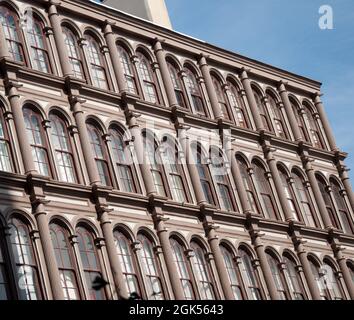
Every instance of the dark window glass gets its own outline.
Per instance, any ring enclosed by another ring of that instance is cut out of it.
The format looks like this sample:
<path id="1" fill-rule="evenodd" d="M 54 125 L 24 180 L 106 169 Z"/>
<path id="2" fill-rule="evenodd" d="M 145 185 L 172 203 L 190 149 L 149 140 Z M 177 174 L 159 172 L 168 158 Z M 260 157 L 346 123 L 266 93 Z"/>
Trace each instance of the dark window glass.
<path id="1" fill-rule="evenodd" d="M 77 279 L 78 275 L 77 269 L 74 258 L 73 248 L 69 240 L 69 235 L 67 230 L 59 225 L 55 223 L 50 223 L 50 230 L 51 238 L 55 254 L 58 267 L 65 300 L 79 300 L 80 296 Z"/>
<path id="2" fill-rule="evenodd" d="M 197 81 L 195 74 L 190 70 L 186 68 L 185 70 L 186 74 L 186 81 L 187 91 L 190 98 L 190 101 L 193 107 L 195 112 L 199 115 L 205 116 L 207 115 L 206 113 L 205 106 L 200 87 Z"/>
<path id="3" fill-rule="evenodd" d="M 134 70 L 134 68 L 131 61 L 131 58 L 128 53 L 122 46 L 118 45 L 118 49 L 120 56 L 120 60 L 123 67 L 123 69 L 128 91 L 133 94 L 137 94 L 138 92 L 137 88 L 135 75 Z"/>
<path id="4" fill-rule="evenodd" d="M 67 27 L 63 27 L 62 29 L 67 52 L 68 54 L 69 62 L 71 66 L 74 77 L 78 78 L 79 79 L 85 79 L 85 77 L 82 60 L 82 52 L 78 44 L 78 40 L 74 33 L 68 28 Z"/>
<path id="5" fill-rule="evenodd" d="M 155 77 L 151 67 L 151 62 L 141 53 L 137 53 L 138 61 L 138 68 L 139 74 L 143 84 L 144 96 L 146 100 L 152 103 L 159 103 L 157 91 L 157 87 L 155 81 Z"/>

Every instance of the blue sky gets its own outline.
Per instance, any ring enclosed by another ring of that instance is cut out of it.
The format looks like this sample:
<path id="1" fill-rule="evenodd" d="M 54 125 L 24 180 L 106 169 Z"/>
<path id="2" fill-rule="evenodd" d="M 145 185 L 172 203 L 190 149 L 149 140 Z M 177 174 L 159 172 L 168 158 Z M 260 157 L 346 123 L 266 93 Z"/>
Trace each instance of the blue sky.
<path id="1" fill-rule="evenodd" d="M 238 53 L 261 61 L 322 82 L 323 101 L 338 144 L 341 150 L 350 153 L 346 163 L 351 170 L 350 175 L 354 179 L 354 38 L 354 0 L 348 0 L 299 0 L 295 1 L 285 0 L 166 0 L 173 26 L 175 30 Z M 320 16 L 319 9 L 323 5 L 329 5 L 333 8 L 334 30 L 321 30 L 318 25 Z"/>

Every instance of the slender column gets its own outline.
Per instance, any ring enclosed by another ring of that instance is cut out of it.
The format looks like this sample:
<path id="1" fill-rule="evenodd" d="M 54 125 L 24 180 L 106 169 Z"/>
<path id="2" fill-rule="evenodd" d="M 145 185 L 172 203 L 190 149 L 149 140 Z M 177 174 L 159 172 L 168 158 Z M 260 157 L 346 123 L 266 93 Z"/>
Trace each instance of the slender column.
<path id="1" fill-rule="evenodd" d="M 289 206 L 288 200 L 286 196 L 284 187 L 280 177 L 278 169 L 276 163 L 276 161 L 273 155 L 274 148 L 273 148 L 268 144 L 263 146 L 264 151 L 267 162 L 269 166 L 276 190 L 285 216 L 285 220 L 288 222 L 296 220 L 294 219 L 296 218 L 292 215 L 291 210 Z"/>
<path id="2" fill-rule="evenodd" d="M 169 105 L 172 108 L 179 105 L 176 96 L 168 67 L 166 62 L 165 55 L 164 51 L 162 47 L 161 43 L 162 42 L 157 39 L 154 45 L 154 49 L 155 53 L 160 69 L 163 82 L 165 87 Z"/>
<path id="3" fill-rule="evenodd" d="M 7 45 L 6 40 L 5 34 L 4 34 L 2 26 L 0 24 L 0 59 L 6 57 L 8 58 L 10 56 L 9 53 Z"/>
<path id="4" fill-rule="evenodd" d="M 253 91 L 251 87 L 250 80 L 248 76 L 247 71 L 243 68 L 241 75 L 241 80 L 246 93 L 246 94 L 252 114 L 256 127 L 257 130 L 263 130 L 265 129 L 259 113 L 258 107 L 255 99 Z"/>
<path id="5" fill-rule="evenodd" d="M 334 249 L 335 256 L 343 276 L 343 278 L 349 293 L 351 299 L 354 300 L 354 285 L 353 280 L 347 265 L 346 263 L 346 259 L 342 252 L 344 250 L 343 249 L 340 245 L 336 245 L 333 249 Z"/>
<path id="6" fill-rule="evenodd" d="M 49 280 L 51 285 L 53 297 L 54 300 L 64 300 L 64 295 L 63 290 L 61 286 L 61 280 L 52 243 L 48 222 L 44 208 L 43 202 L 39 202 L 36 207 L 34 213 L 37 223 L 45 260 L 48 272 Z"/>
<path id="7" fill-rule="evenodd" d="M 294 113 L 291 103 L 289 99 L 288 93 L 285 86 L 284 82 L 281 81 L 279 87 L 279 91 L 282 101 L 284 105 L 285 111 L 287 115 L 290 125 L 292 131 L 294 135 L 295 141 L 301 141 L 302 139 L 301 133 L 295 116 Z"/>
<path id="8" fill-rule="evenodd" d="M 77 127 L 79 134 L 80 140 L 85 162 L 87 169 L 89 177 L 90 183 L 92 185 L 101 182 L 99 176 L 96 164 L 92 153 L 92 149 L 89 138 L 85 121 L 85 118 L 82 110 L 81 105 L 85 100 L 77 96 L 71 96 L 71 102 L 73 114 L 75 118 Z"/>
<path id="9" fill-rule="evenodd" d="M 128 91 L 127 86 L 124 75 L 124 71 L 118 51 L 115 40 L 115 37 L 112 29 L 112 25 L 114 25 L 114 23 L 106 20 L 105 23 L 104 30 L 104 34 L 107 44 L 112 62 L 115 75 L 118 85 L 120 93 Z"/>
<path id="10" fill-rule="evenodd" d="M 210 223 L 205 223 L 205 227 L 207 234 L 208 241 L 213 255 L 216 267 L 221 283 L 222 289 L 227 300 L 235 300 L 235 297 L 232 291 L 229 277 L 228 277 L 223 257 L 220 249 L 219 242 L 218 238 L 215 231 L 216 228 L 214 224 L 209 222 Z"/>
<path id="11" fill-rule="evenodd" d="M 319 289 L 317 284 L 314 278 L 309 262 L 307 258 L 307 253 L 304 248 L 303 243 L 304 242 L 300 239 L 295 241 L 295 248 L 304 272 L 304 275 L 313 300 L 321 300 L 321 297 Z"/>
<path id="12" fill-rule="evenodd" d="M 354 211 L 354 199 L 353 192 L 349 177 L 348 173 L 349 169 L 342 163 L 340 162 L 338 165 L 338 170 L 340 177 L 345 189 L 348 198 L 352 208 Z"/>
<path id="13" fill-rule="evenodd" d="M 151 172 L 150 166 L 147 161 L 145 154 L 144 144 L 142 138 L 141 130 L 137 121 L 137 117 L 141 115 L 131 111 L 126 115 L 128 119 L 127 121 L 128 125 L 134 145 L 135 151 L 144 182 L 145 187 L 147 196 L 156 195 L 157 193 Z"/>
<path id="14" fill-rule="evenodd" d="M 307 174 L 316 202 L 320 212 L 321 217 L 326 229 L 333 229 L 333 226 L 328 215 L 327 208 L 318 185 L 317 179 L 316 179 L 313 167 L 312 167 L 311 163 L 313 160 L 308 157 L 304 157 L 303 159 L 305 167 L 305 170 Z"/>
<path id="15" fill-rule="evenodd" d="M 323 104 L 320 98 L 321 94 L 317 93 L 315 99 L 315 105 L 324 129 L 331 151 L 336 151 L 339 149 L 336 145 L 335 138 L 325 111 L 324 108 Z"/>
<path id="16" fill-rule="evenodd" d="M 260 264 L 265 280 L 270 296 L 271 300 L 280 300 L 279 294 L 275 285 L 271 270 L 269 265 L 267 259 L 264 249 L 264 247 L 261 241 L 259 231 L 253 231 L 253 243 L 259 260 Z"/>
<path id="17" fill-rule="evenodd" d="M 55 42 L 59 57 L 62 70 L 64 76 L 73 75 L 72 67 L 69 62 L 69 58 L 67 53 L 62 30 L 61 23 L 57 9 L 60 4 L 52 0 L 49 0 L 48 14 L 53 30 Z"/>
<path id="18" fill-rule="evenodd" d="M 178 271 L 175 263 L 174 262 L 174 258 L 172 252 L 167 230 L 164 223 L 167 219 L 163 217 L 163 214 L 155 214 L 155 221 L 157 233 L 160 241 L 161 246 L 163 250 L 164 258 L 170 279 L 171 284 L 175 299 L 178 300 L 184 300 L 185 298 L 180 280 L 178 275 Z"/>
<path id="19" fill-rule="evenodd" d="M 201 57 L 199 61 L 200 68 L 203 76 L 208 94 L 210 100 L 214 115 L 215 119 L 219 120 L 224 118 L 221 109 L 219 105 L 218 99 L 216 94 L 214 85 L 211 78 L 210 73 L 209 67 L 207 63 L 206 59 L 204 55 L 201 55 Z"/>
<path id="20" fill-rule="evenodd" d="M 27 132 L 21 104 L 20 103 L 20 97 L 17 90 L 20 86 L 17 81 L 10 81 L 7 83 L 8 89 L 8 97 L 11 107 L 13 115 L 14 122 L 17 134 L 19 141 L 18 141 L 25 170 L 25 174 L 36 173 L 35 165 L 32 156 L 32 150 L 29 142 L 27 138 Z"/>

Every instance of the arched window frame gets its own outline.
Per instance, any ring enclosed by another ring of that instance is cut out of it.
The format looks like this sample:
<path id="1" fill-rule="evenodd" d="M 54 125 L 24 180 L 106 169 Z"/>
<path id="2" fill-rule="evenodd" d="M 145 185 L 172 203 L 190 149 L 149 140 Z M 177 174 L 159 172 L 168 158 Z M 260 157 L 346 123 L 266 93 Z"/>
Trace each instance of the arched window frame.
<path id="1" fill-rule="evenodd" d="M 227 96 L 225 90 L 225 85 L 219 77 L 213 73 L 210 73 L 211 77 L 216 94 L 220 108 L 225 120 L 228 121 L 232 122 L 234 121 L 231 114 L 231 110 Z"/>
<path id="2" fill-rule="evenodd" d="M 345 294 L 339 277 L 337 268 L 334 266 L 333 262 L 327 259 L 324 259 L 322 266 L 323 272 L 324 270 L 324 274 L 326 289 L 327 293 L 331 300 L 344 300 L 345 298 Z"/>
<path id="3" fill-rule="evenodd" d="M 32 105 L 26 104 L 23 108 L 23 112 L 25 120 L 26 128 L 28 135 L 32 151 L 32 155 L 36 155 L 33 159 L 35 167 L 39 174 L 44 176 L 53 177 L 53 172 L 51 166 L 49 154 L 49 149 L 48 138 L 43 125 L 44 121 L 39 111 L 35 109 Z M 32 122 L 36 120 L 36 123 Z"/>
<path id="4" fill-rule="evenodd" d="M 108 186 L 112 186 L 112 182 L 109 158 L 107 147 L 103 139 L 103 135 L 100 127 L 94 122 L 89 120 L 86 123 L 90 141 L 92 153 L 96 164 L 99 176 L 102 184 Z"/>
<path id="5" fill-rule="evenodd" d="M 120 60 L 123 68 L 124 76 L 126 83 L 128 92 L 135 95 L 139 95 L 139 92 L 137 82 L 137 72 L 133 63 L 132 62 L 133 57 L 123 44 L 117 42 L 117 47 L 119 54 Z"/>
<path id="6" fill-rule="evenodd" d="M 273 121 L 273 123 L 275 130 L 276 135 L 284 139 L 289 139 L 290 136 L 287 124 L 286 117 L 284 113 L 284 109 L 282 105 L 272 92 L 268 90 L 267 92 L 266 90 L 266 98 L 271 110 Z"/>
<path id="7" fill-rule="evenodd" d="M 290 295 L 293 300 L 303 300 L 307 299 L 306 291 L 305 289 L 303 280 L 299 271 L 299 267 L 296 261 L 289 253 L 285 253 L 283 256 L 284 268 L 284 274 L 289 290 Z"/>
<path id="8" fill-rule="evenodd" d="M 167 59 L 166 61 L 169 71 L 174 90 L 177 101 L 180 107 L 187 109 L 189 108 L 187 102 L 187 94 L 182 77 L 181 73 L 182 73 L 177 67 L 175 62 L 170 59 Z"/>
<path id="9" fill-rule="evenodd" d="M 318 288 L 319 289 L 322 300 L 329 300 L 330 298 L 329 294 L 327 290 L 326 285 L 323 278 L 324 274 L 321 271 L 321 264 L 314 257 L 310 256 L 308 256 L 308 260 L 310 264 L 311 271 Z"/>
<path id="10" fill-rule="evenodd" d="M 9 6 L 4 3 L 0 4 L 0 21 L 2 25 L 4 32 L 7 45 L 9 53 L 11 57 L 14 61 L 21 62 L 27 65 L 27 58 L 25 50 L 26 47 L 24 43 L 24 37 L 20 27 L 20 19 L 17 13 Z"/>
<path id="11" fill-rule="evenodd" d="M 207 110 L 206 103 L 203 95 L 203 91 L 201 86 L 197 79 L 197 75 L 193 68 L 189 67 L 189 65 L 185 65 L 184 68 L 186 88 L 192 110 L 196 115 L 207 117 L 209 114 Z"/>
<path id="12" fill-rule="evenodd" d="M 145 282 L 146 291 L 148 300 L 164 300 L 166 297 L 165 291 L 166 292 L 164 280 L 161 265 L 156 253 L 156 249 L 154 241 L 150 240 L 152 239 L 144 233 L 140 232 L 138 235 L 137 240 L 140 242 L 141 248 L 139 251 L 141 269 L 143 278 L 144 278 Z"/>
<path id="13" fill-rule="evenodd" d="M 266 101 L 265 98 L 258 88 L 254 87 L 252 87 L 253 92 L 258 110 L 265 130 L 274 133 L 274 132 L 271 119 L 267 111 Z"/>
<path id="14" fill-rule="evenodd" d="M 92 287 L 93 283 L 97 277 L 101 278 L 105 278 L 103 275 L 103 270 L 99 256 L 99 254 L 96 243 L 96 238 L 94 233 L 91 228 L 83 224 L 79 224 L 76 228 L 76 232 L 78 247 L 78 251 L 82 268 L 83 280 L 86 283 L 86 287 L 88 291 L 88 300 L 105 300 L 107 297 L 104 289 L 99 290 L 94 290 Z M 87 240 L 85 243 L 85 239 Z"/>
<path id="15" fill-rule="evenodd" d="M 65 300 L 80 300 L 83 295 L 83 291 L 79 281 L 80 275 L 77 263 L 75 258 L 75 254 L 71 239 L 72 238 L 68 229 L 62 222 L 54 220 L 49 223 L 51 237 L 58 267 Z M 58 237 L 60 233 L 62 236 L 62 241 L 64 244 L 60 242 Z"/>
<path id="16" fill-rule="evenodd" d="M 111 86 L 109 79 L 107 63 L 104 55 L 102 52 L 102 48 L 100 43 L 95 36 L 89 33 L 85 33 L 86 45 L 86 51 L 88 67 L 91 78 L 91 85 L 104 90 L 109 90 Z"/>
<path id="17" fill-rule="evenodd" d="M 234 109 L 235 117 L 236 121 L 236 125 L 242 128 L 251 128 L 249 115 L 243 98 L 242 97 L 242 93 L 238 86 L 235 85 L 231 79 L 228 79 L 227 84 L 229 88 L 228 92 L 230 92 L 228 96 L 231 109 Z"/>
<path id="18" fill-rule="evenodd" d="M 302 139 L 307 142 L 310 142 L 309 134 L 307 130 L 307 126 L 305 122 L 304 115 L 303 117 L 304 111 L 302 107 L 299 107 L 299 105 L 295 100 L 294 98 L 290 97 L 289 96 L 290 104 L 291 102 L 293 112 L 299 128 Z"/>
<path id="19" fill-rule="evenodd" d="M 82 45 L 79 45 L 79 38 L 76 32 L 73 31 L 71 27 L 64 24 L 62 28 L 64 39 L 64 41 L 68 55 L 69 61 L 73 74 L 73 76 L 79 79 L 86 81 L 86 77 L 87 71 L 85 67 L 84 60 L 84 55 Z"/>
<path id="20" fill-rule="evenodd" d="M 1 101 L 0 104 L 0 171 L 10 172 L 14 172 L 14 163 L 13 150 L 11 146 L 9 132 L 8 127 L 8 123 L 5 121 L 4 112 L 5 109 L 2 108 Z"/>
<path id="21" fill-rule="evenodd" d="M 144 99 L 144 100 L 153 104 L 161 104 L 161 99 L 160 94 L 158 88 L 159 88 L 156 74 L 152 67 L 152 63 L 153 63 L 146 53 L 141 51 L 137 51 L 136 53 L 137 65 L 137 69 Z"/>
<path id="22" fill-rule="evenodd" d="M 325 147 L 324 139 L 318 122 L 319 115 L 316 113 L 314 113 L 312 108 L 308 103 L 304 102 L 302 106 L 303 111 L 303 115 L 305 118 L 305 124 L 306 122 L 308 127 L 308 131 L 310 134 L 310 140 L 313 146 L 320 149 L 324 149 Z"/>
<path id="23" fill-rule="evenodd" d="M 68 130 L 67 122 L 64 117 L 56 112 L 52 112 L 49 114 L 50 128 L 50 134 L 52 145 L 52 150 L 56 164 L 58 180 L 70 183 L 77 183 L 77 172 L 74 159 L 74 155 L 72 145 L 72 139 Z"/>

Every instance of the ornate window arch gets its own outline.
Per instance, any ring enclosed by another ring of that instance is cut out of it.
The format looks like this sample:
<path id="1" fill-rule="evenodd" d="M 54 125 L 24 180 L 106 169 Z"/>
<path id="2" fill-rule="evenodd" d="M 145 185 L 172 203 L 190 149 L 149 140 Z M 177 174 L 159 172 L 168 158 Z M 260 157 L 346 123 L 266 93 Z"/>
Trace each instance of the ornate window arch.
<path id="1" fill-rule="evenodd" d="M 3 28 L 8 49 L 10 55 L 13 60 L 26 63 L 24 48 L 24 42 L 23 35 L 20 29 L 19 20 L 17 13 L 7 5 L 1 4 L 0 7 L 0 21 Z"/>
<path id="2" fill-rule="evenodd" d="M 343 300 L 344 298 L 344 292 L 341 284 L 338 277 L 337 271 L 332 262 L 327 259 L 326 258 L 323 262 L 323 266 L 322 266 L 324 273 L 324 283 L 326 287 L 326 289 L 331 300 Z"/>
<path id="3" fill-rule="evenodd" d="M 135 68 L 132 62 L 132 58 L 129 52 L 125 47 L 125 46 L 119 43 L 117 43 L 117 48 L 119 53 L 120 59 L 123 69 L 125 79 L 127 87 L 129 93 L 137 95 L 138 93 L 138 89 L 136 77 L 136 73 Z"/>
<path id="4" fill-rule="evenodd" d="M 66 182 L 73 183 L 77 182 L 76 172 L 74 163 L 72 143 L 67 127 L 68 127 L 66 122 L 61 115 L 55 112 L 51 112 L 49 116 L 49 120 L 51 121 L 51 133 L 52 145 L 54 150 L 57 168 L 58 172 L 58 176 L 59 180 Z"/>
<path id="5" fill-rule="evenodd" d="M 67 228 L 63 226 L 63 224 L 57 221 L 50 222 L 50 233 L 56 259 L 58 267 L 65 300 L 80 300 L 81 294 L 78 283 L 79 274 L 77 265 L 75 261 L 75 256 L 72 245 L 69 240 L 70 234 Z"/>
<path id="6" fill-rule="evenodd" d="M 267 260 L 271 271 L 274 282 L 275 285 L 281 300 L 288 300 L 290 299 L 289 295 L 285 281 L 284 275 L 281 270 L 280 266 L 280 262 L 277 257 L 276 259 L 274 252 L 267 250 L 266 253 Z"/>
<path id="7" fill-rule="evenodd" d="M 10 143 L 9 131 L 6 123 L 4 117 L 4 112 L 3 114 L 4 109 L 2 107 L 1 100 L 0 102 L 0 171 L 13 172 L 14 170 L 13 166 L 13 162 L 12 151 Z"/>
<path id="8" fill-rule="evenodd" d="M 102 278 L 102 267 L 99 260 L 97 248 L 96 246 L 93 232 L 86 225 L 80 224 L 76 229 L 77 238 L 79 251 L 82 265 L 83 269 L 84 278 L 86 282 L 89 293 L 89 300 L 102 300 L 106 299 L 106 295 L 104 289 L 98 291 L 93 289 L 92 285 L 96 278 L 97 277 Z"/>
<path id="9" fill-rule="evenodd" d="M 36 170 L 43 176 L 52 176 L 52 173 L 49 160 L 48 149 L 48 142 L 46 133 L 43 126 L 43 119 L 40 113 L 30 104 L 26 104 L 23 108 L 23 113 L 29 141 L 31 146 L 33 158 Z"/>
<path id="10" fill-rule="evenodd" d="M 93 155 L 95 160 L 99 176 L 102 184 L 108 186 L 112 185 L 112 182 L 110 174 L 108 156 L 107 149 L 102 137 L 102 133 L 98 126 L 94 123 L 90 121 L 86 123 Z"/>
<path id="11" fill-rule="evenodd" d="M 282 111 L 282 109 L 279 105 L 273 93 L 268 90 L 266 93 L 266 96 L 272 112 L 273 120 L 275 127 L 276 134 L 283 138 L 288 139 L 289 139 L 289 135 L 287 126 L 286 125 L 285 117 Z"/>
<path id="12" fill-rule="evenodd" d="M 326 289 L 326 284 L 324 280 L 324 274 L 322 268 L 321 270 L 321 265 L 311 254 L 308 258 L 313 276 L 320 292 L 320 294 L 323 300 L 328 300 L 331 298 L 330 297 L 327 290 Z"/>
<path id="13" fill-rule="evenodd" d="M 283 254 L 283 259 L 285 266 L 284 272 L 285 276 L 290 292 L 290 294 L 294 300 L 304 300 L 306 297 L 304 287 L 299 273 L 297 269 L 297 265 L 294 259 L 287 253 Z"/>
<path id="14" fill-rule="evenodd" d="M 322 135 L 317 121 L 311 107 L 310 107 L 308 103 L 304 102 L 303 105 L 304 114 L 303 115 L 306 119 L 309 126 L 309 130 L 313 146 L 322 149 L 324 148 L 324 143 Z"/>
<path id="15" fill-rule="evenodd" d="M 178 104 L 183 108 L 187 109 L 187 95 L 181 74 L 180 70 L 178 70 L 178 69 L 175 62 L 171 59 L 167 59 L 167 64 L 174 89 L 175 94 Z"/>
<path id="16" fill-rule="evenodd" d="M 273 132 L 271 121 L 266 109 L 267 109 L 264 100 L 264 98 L 258 89 L 254 87 L 252 87 L 253 92 L 258 110 L 264 127 L 267 131 L 272 132 Z"/>
<path id="17" fill-rule="evenodd" d="M 211 73 L 211 77 L 214 87 L 220 108 L 225 119 L 229 121 L 233 121 L 230 111 L 230 108 L 226 94 L 224 89 L 223 89 L 221 80 L 215 74 Z"/>
<path id="18" fill-rule="evenodd" d="M 247 110 L 243 99 L 242 98 L 240 91 L 236 85 L 234 85 L 233 81 L 229 79 L 228 78 L 227 85 L 228 85 L 230 94 L 229 95 L 231 108 L 235 108 L 236 120 L 237 125 L 243 128 L 250 128 L 250 122 Z"/>
<path id="19" fill-rule="evenodd" d="M 301 136 L 303 140 L 308 142 L 310 141 L 309 138 L 307 130 L 305 121 L 303 115 L 302 108 L 300 108 L 298 103 L 296 102 L 294 98 L 290 96 L 289 98 L 292 108 L 298 126 L 300 131 Z"/>

